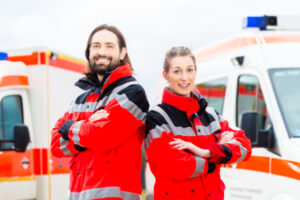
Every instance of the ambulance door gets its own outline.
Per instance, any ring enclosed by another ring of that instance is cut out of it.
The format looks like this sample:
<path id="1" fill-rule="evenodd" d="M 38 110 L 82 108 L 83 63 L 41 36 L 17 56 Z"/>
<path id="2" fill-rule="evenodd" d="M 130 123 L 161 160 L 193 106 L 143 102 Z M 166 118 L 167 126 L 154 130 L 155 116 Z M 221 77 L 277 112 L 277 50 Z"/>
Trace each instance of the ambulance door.
<path id="1" fill-rule="evenodd" d="M 236 105 L 235 115 L 236 113 L 235 125 L 241 128 L 241 119 L 245 112 L 254 113 L 257 117 L 256 119 L 258 138 L 264 138 L 264 144 L 253 144 L 252 155 L 248 161 L 230 165 L 226 165 L 223 169 L 223 177 L 227 188 L 225 192 L 225 199 L 240 199 L 270 199 L 271 195 L 274 191 L 274 183 L 271 174 L 271 162 L 272 158 L 277 158 L 278 156 L 276 152 L 273 126 L 268 114 L 268 108 L 265 101 L 264 95 L 258 76 L 247 74 L 239 75 L 237 80 Z M 254 127 L 254 123 L 248 121 L 246 123 Z"/>
<path id="2" fill-rule="evenodd" d="M 35 199 L 36 197 L 36 182 L 34 174 L 34 164 L 32 146 L 33 135 L 32 134 L 30 110 L 27 94 L 25 90 L 10 89 L 9 91 L 0 91 L 0 199 L 6 200 Z M 24 145 L 28 146 L 23 148 L 24 147 L 19 148 L 19 144 L 15 142 L 22 142 L 26 140 L 30 142 Z M 28 135 L 27 138 L 23 135 Z"/>

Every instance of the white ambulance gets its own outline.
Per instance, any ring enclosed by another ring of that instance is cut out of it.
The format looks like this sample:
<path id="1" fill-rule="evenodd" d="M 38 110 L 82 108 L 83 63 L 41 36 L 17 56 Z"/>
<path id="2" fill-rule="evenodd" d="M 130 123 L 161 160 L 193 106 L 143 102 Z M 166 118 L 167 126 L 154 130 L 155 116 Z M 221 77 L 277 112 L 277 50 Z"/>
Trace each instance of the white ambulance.
<path id="1" fill-rule="evenodd" d="M 245 19 L 245 29 L 241 34 L 198 50 L 194 52 L 197 64 L 197 72 L 196 89 L 208 100 L 209 106 L 213 107 L 227 119 L 231 125 L 244 129 L 247 136 L 251 139 L 253 148 L 251 158 L 247 161 L 232 165 L 224 165 L 221 171 L 222 178 L 226 185 L 225 200 L 300 200 L 300 17 L 272 16 L 263 16 L 261 17 L 249 17 Z M 146 186 L 149 200 L 152 196 L 154 179 L 147 166 L 146 171 Z M 158 102 L 160 97 L 156 97 Z"/>
<path id="2" fill-rule="evenodd" d="M 81 91 L 74 86 L 75 81 L 80 78 L 86 67 L 86 62 L 49 51 L 43 48 L 30 49 L 4 52 L 0 52 L 0 200 L 7 200 L 35 199 L 40 200 L 63 200 L 67 199 L 67 195 L 69 180 L 68 159 L 54 157 L 50 154 L 49 147 L 51 137 L 50 135 L 51 129 L 56 121 L 67 109 L 70 103 Z"/>

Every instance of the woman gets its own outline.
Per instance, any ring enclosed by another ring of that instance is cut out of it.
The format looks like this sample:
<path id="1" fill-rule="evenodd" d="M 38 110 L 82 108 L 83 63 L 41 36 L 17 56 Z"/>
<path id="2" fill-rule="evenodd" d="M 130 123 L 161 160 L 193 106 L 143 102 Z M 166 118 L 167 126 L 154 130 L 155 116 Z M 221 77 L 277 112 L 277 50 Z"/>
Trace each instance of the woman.
<path id="1" fill-rule="evenodd" d="M 196 200 L 209 199 L 214 200 L 224 199 L 224 191 L 225 187 L 220 177 L 220 165 L 223 163 L 235 163 L 249 158 L 251 154 L 251 144 L 248 138 L 246 138 L 243 131 L 231 129 L 228 124 L 213 108 L 207 107 L 207 102 L 201 95 L 193 91 L 194 83 L 196 76 L 196 70 L 195 59 L 190 50 L 185 47 L 174 47 L 166 53 L 163 71 L 163 76 L 169 83 L 169 87 L 164 89 L 162 103 L 154 107 L 148 114 L 146 122 L 146 135 L 145 146 L 151 170 L 156 178 L 156 182 L 154 188 L 154 200 L 160 200 L 175 199 Z"/>

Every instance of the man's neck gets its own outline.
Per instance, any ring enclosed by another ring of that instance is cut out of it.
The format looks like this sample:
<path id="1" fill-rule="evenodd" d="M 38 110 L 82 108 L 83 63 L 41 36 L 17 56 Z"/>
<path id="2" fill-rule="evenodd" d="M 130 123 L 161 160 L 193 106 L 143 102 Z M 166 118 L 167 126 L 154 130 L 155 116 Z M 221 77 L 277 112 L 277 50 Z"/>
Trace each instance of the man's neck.
<path id="1" fill-rule="evenodd" d="M 103 79 L 104 75 L 97 74 L 97 76 L 100 83 Z"/>

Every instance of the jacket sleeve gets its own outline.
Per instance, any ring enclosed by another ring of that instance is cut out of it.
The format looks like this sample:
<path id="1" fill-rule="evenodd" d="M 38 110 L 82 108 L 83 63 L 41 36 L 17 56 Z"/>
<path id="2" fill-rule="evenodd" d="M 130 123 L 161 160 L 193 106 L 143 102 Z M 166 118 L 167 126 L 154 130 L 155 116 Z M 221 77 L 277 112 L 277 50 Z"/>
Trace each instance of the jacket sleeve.
<path id="1" fill-rule="evenodd" d="M 225 143 L 222 144 L 218 143 L 212 143 L 207 146 L 208 150 L 209 148 L 213 156 L 210 159 L 212 162 L 217 163 L 231 164 L 239 162 L 248 160 L 251 155 L 251 144 L 250 140 L 246 137 L 243 130 L 237 128 L 235 129 L 230 128 L 229 125 L 228 121 L 224 120 L 221 116 L 221 115 L 217 113 L 221 129 L 221 133 L 217 134 L 217 138 L 221 139 L 221 134 L 226 131 L 230 131 L 233 132 L 233 138 Z"/>
<path id="2" fill-rule="evenodd" d="M 169 145 L 169 142 L 173 141 L 174 139 L 173 135 L 168 127 L 167 123 L 161 115 L 154 111 L 148 113 L 146 124 L 146 132 L 145 147 L 149 164 L 154 174 L 159 174 L 175 179 L 186 179 L 195 177 L 207 174 L 209 172 L 214 170 L 215 166 L 214 164 L 208 163 L 206 159 L 196 156 L 189 152 L 183 150 L 179 150 Z"/>
<path id="3" fill-rule="evenodd" d="M 63 134 L 62 133 L 63 129 L 68 129 L 73 122 L 72 120 L 68 120 L 69 116 L 69 114 L 70 113 L 66 112 L 63 117 L 60 118 L 56 123 L 51 133 L 51 153 L 56 157 L 67 157 L 72 156 L 78 153 L 79 152 L 74 145 L 74 142 L 70 140 L 66 139 L 63 138 Z M 59 131 L 60 129 L 60 133 Z"/>
<path id="4" fill-rule="evenodd" d="M 69 130 L 68 135 L 69 140 L 74 142 L 77 146 L 78 145 L 85 147 L 89 149 L 97 149 L 98 151 L 105 152 L 109 151 L 114 148 L 123 143 L 132 136 L 139 133 L 144 133 L 144 123 L 149 106 L 145 93 L 141 86 L 134 85 L 128 87 L 121 91 L 111 100 L 109 102 L 104 108 L 107 112 L 109 114 L 107 118 L 104 118 L 94 122 L 87 120 L 77 121 L 72 124 Z"/>

